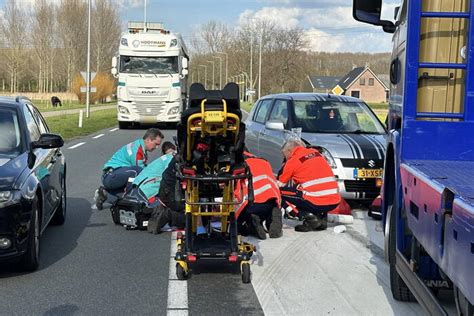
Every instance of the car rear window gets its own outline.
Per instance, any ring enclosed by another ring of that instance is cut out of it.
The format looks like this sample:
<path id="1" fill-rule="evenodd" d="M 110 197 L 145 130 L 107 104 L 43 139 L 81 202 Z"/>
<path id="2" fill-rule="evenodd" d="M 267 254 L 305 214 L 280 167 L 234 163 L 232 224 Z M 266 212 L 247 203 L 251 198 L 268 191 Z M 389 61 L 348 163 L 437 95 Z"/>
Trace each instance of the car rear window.
<path id="1" fill-rule="evenodd" d="M 21 151 L 21 136 L 17 113 L 15 111 L 6 109 L 0 109 L 0 156 L 12 158 L 18 156 Z"/>

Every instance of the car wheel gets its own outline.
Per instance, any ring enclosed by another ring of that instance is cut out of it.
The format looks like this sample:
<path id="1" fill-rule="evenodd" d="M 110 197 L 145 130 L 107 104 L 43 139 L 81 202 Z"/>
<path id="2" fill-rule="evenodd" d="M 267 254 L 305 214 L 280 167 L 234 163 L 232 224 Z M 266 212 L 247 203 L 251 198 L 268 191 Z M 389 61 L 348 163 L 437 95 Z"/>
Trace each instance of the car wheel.
<path id="1" fill-rule="evenodd" d="M 51 221 L 51 224 L 56 225 L 62 225 L 65 223 L 66 215 L 66 205 L 67 201 L 66 192 L 66 180 L 65 175 L 64 175 L 61 181 L 61 193 L 60 204 L 57 209 Z"/>
<path id="2" fill-rule="evenodd" d="M 40 244 L 40 235 L 39 206 L 38 199 L 39 198 L 35 197 L 32 202 L 32 216 L 29 230 L 27 240 L 27 249 L 21 260 L 21 265 L 24 270 L 29 271 L 35 271 L 39 266 Z"/>

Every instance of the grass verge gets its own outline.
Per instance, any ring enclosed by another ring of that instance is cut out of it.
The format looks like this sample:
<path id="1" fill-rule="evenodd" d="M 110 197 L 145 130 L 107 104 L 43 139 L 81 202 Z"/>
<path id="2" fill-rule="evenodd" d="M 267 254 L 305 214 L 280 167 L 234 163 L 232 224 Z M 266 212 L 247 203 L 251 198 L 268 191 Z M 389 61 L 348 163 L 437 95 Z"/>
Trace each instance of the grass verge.
<path id="1" fill-rule="evenodd" d="M 32 100 L 33 104 L 42 112 L 59 111 L 63 110 L 78 109 L 83 109 L 85 108 L 85 104 L 81 104 L 77 101 L 69 101 L 71 102 L 65 101 L 67 100 L 62 101 L 62 107 L 52 107 L 50 101 L 40 100 Z M 96 107 L 100 106 L 116 104 L 116 102 L 107 102 L 109 103 L 105 103 L 91 104 L 91 107 Z"/>
<path id="2" fill-rule="evenodd" d="M 246 112 L 250 112 L 251 109 L 253 105 L 253 103 L 249 102 L 242 102 L 240 103 L 241 109 L 242 109 L 246 111 Z"/>
<path id="3" fill-rule="evenodd" d="M 110 109 L 108 110 L 103 110 L 91 112 L 90 118 L 83 118 L 83 127 L 79 129 L 78 125 L 79 115 L 77 114 L 63 115 L 50 117 L 46 117 L 45 119 L 52 133 L 60 134 L 66 141 L 81 136 L 88 135 L 103 129 L 117 125 L 117 113 L 116 109 Z"/>
<path id="4" fill-rule="evenodd" d="M 368 103 L 369 107 L 371 107 L 373 109 L 388 110 L 388 103 Z"/>

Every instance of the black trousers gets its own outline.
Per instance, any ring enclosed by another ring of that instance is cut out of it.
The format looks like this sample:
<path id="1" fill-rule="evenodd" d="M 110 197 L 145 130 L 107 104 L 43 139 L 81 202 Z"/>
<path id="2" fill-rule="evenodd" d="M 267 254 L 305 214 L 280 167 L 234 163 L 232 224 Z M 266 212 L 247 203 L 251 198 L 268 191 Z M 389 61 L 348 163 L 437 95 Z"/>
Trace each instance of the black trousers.
<path id="1" fill-rule="evenodd" d="M 335 209 L 339 204 L 331 205 L 316 205 L 309 201 L 304 199 L 301 191 L 293 187 L 282 187 L 281 190 L 283 205 L 284 208 L 288 207 L 290 203 L 295 206 L 298 210 L 298 216 L 300 218 L 309 213 L 313 214 L 321 218 L 327 217 L 327 213 Z"/>
<path id="2" fill-rule="evenodd" d="M 268 228 L 271 224 L 272 218 L 272 212 L 273 208 L 277 206 L 276 201 L 272 200 L 263 203 L 253 203 L 245 208 L 240 214 L 238 218 L 238 223 L 240 227 L 244 223 L 250 223 L 251 219 L 251 215 L 257 215 L 260 219 L 261 222 L 265 221 Z"/>

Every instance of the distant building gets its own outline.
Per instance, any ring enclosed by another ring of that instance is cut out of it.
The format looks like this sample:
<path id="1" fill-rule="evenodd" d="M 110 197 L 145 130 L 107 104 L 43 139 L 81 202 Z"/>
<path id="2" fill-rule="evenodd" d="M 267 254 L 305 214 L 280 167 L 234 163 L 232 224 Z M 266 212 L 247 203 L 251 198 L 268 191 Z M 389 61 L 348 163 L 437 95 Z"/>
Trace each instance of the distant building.
<path id="1" fill-rule="evenodd" d="M 388 97 L 388 87 L 381 78 L 380 78 L 367 66 L 365 67 L 361 67 L 355 68 L 340 80 L 331 90 L 333 94 L 352 96 L 363 100 L 370 103 L 377 103 L 386 102 Z"/>
<path id="2" fill-rule="evenodd" d="M 339 83 L 340 79 L 340 77 L 323 76 L 307 76 L 312 92 L 319 93 L 331 93 L 331 92 L 335 85 Z"/>

